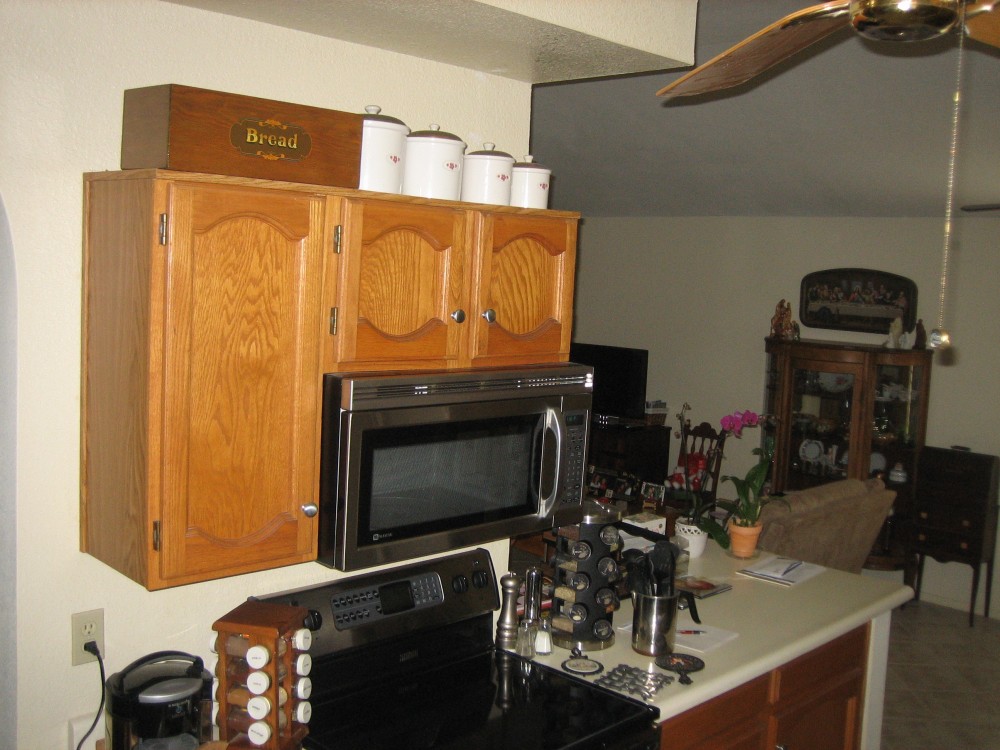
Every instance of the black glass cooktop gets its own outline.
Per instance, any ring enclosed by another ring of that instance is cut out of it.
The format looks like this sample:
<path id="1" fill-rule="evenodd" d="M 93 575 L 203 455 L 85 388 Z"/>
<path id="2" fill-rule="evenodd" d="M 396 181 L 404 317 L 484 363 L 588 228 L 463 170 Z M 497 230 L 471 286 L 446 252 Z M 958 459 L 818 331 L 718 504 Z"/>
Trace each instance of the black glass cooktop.
<path id="1" fill-rule="evenodd" d="M 505 652 L 486 653 L 461 663 L 404 678 L 399 676 L 387 682 L 377 681 L 370 688 L 314 705 L 305 747 L 314 750 L 430 750 L 464 750 L 475 748 L 534 750 L 551 750 L 595 748 L 655 748 L 657 709 Z"/>

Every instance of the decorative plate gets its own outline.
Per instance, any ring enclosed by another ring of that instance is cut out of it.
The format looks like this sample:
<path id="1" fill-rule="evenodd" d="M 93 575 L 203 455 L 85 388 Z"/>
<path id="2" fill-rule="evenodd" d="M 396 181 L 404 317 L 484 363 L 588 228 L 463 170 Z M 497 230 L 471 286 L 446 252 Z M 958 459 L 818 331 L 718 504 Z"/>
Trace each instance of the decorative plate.
<path id="1" fill-rule="evenodd" d="M 878 452 L 872 452 L 870 458 L 870 474 L 879 471 L 883 471 L 886 469 L 887 463 L 886 457 L 882 454 Z"/>
<path id="2" fill-rule="evenodd" d="M 804 440 L 801 444 L 799 450 L 799 456 L 802 460 L 809 461 L 815 461 L 824 455 L 824 446 L 820 441 L 814 440 Z"/>
<path id="3" fill-rule="evenodd" d="M 829 393 L 840 393 L 848 390 L 853 387 L 853 375 L 840 373 L 821 372 L 818 377 L 818 381 L 821 389 Z"/>

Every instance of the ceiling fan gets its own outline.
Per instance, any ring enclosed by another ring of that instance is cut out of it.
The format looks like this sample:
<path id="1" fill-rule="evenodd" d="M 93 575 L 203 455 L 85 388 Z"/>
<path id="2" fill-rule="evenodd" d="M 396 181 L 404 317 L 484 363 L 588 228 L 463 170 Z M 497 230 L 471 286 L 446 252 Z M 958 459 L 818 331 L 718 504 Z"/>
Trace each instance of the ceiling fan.
<path id="1" fill-rule="evenodd" d="M 661 89 L 656 95 L 668 98 L 703 94 L 730 88 L 745 82 L 829 35 L 852 28 L 861 35 L 879 41 L 921 41 L 961 30 L 964 5 L 964 34 L 977 42 L 1000 48 L 1000 0 L 838 0 L 804 8 L 773 23 Z"/>

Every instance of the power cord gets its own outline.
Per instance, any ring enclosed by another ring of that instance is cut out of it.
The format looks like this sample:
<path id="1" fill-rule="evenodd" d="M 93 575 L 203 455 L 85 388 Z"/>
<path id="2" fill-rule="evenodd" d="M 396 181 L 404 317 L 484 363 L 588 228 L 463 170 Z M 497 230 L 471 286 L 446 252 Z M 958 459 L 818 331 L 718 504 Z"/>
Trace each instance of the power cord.
<path id="1" fill-rule="evenodd" d="M 100 718 L 104 708 L 105 700 L 105 669 L 101 653 L 96 641 L 89 641 L 84 644 L 84 650 L 94 655 L 98 661 L 100 673 L 100 702 L 93 722 L 87 732 L 80 740 L 77 746 L 76 750 L 81 750 L 84 743 L 93 732 Z"/>

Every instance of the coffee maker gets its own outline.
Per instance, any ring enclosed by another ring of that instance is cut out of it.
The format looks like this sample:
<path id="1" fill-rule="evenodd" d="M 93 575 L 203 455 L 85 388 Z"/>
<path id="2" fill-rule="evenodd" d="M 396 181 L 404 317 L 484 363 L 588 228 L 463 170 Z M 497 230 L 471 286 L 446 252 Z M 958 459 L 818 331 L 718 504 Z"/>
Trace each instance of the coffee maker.
<path id="1" fill-rule="evenodd" d="M 204 668 L 202 658 L 178 651 L 160 651 L 143 656 L 109 678 L 106 683 L 105 726 L 107 750 L 189 750 L 211 740 L 213 674 Z"/>

